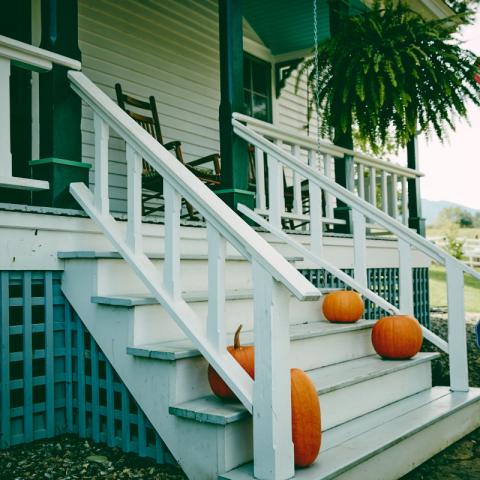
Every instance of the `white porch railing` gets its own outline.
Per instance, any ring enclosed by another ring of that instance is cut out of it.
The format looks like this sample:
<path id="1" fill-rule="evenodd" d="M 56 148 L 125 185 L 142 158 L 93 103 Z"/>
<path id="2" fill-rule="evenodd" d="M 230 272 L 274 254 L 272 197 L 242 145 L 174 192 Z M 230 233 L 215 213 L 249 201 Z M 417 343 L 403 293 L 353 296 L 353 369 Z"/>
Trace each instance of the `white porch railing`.
<path id="1" fill-rule="evenodd" d="M 249 127 L 240 122 L 244 117 L 234 114 L 233 124 L 235 133 L 254 146 L 257 152 L 257 158 L 266 156 L 269 167 L 268 194 L 271 206 L 269 210 L 267 219 L 243 205 L 239 205 L 239 210 L 258 224 L 295 248 L 302 255 L 321 268 L 325 269 L 383 309 L 395 313 L 413 314 L 413 300 L 412 251 L 416 249 L 436 261 L 446 266 L 448 307 L 448 343 L 423 326 L 424 337 L 449 354 L 451 389 L 455 391 L 468 391 L 468 372 L 466 334 L 464 304 L 464 273 L 480 279 L 480 273 L 455 259 L 447 253 L 371 204 L 343 187 Z M 367 217 L 397 237 L 398 243 L 400 287 L 400 309 L 394 306 L 367 288 L 366 268 L 366 221 Z M 322 255 L 323 243 L 322 193 L 328 194 L 350 206 L 352 210 L 354 247 L 354 278 L 349 276 L 325 260 Z M 306 182 L 310 196 L 310 232 L 311 240 L 309 249 L 297 241 L 294 235 L 288 235 L 283 231 L 281 219 L 282 215 L 280 192 L 275 187 L 281 180 L 281 169 L 284 167 L 291 169 L 299 181 Z"/>
<path id="2" fill-rule="evenodd" d="M 17 189 L 38 190 L 44 190 L 49 188 L 49 182 L 13 176 L 12 165 L 10 126 L 11 99 L 10 94 L 10 81 L 11 65 L 38 72 L 49 72 L 54 64 L 64 66 L 71 69 L 80 70 L 81 65 L 78 61 L 0 35 L 0 187 L 5 187 Z"/>
<path id="3" fill-rule="evenodd" d="M 347 189 L 404 224 L 408 225 L 408 180 L 424 176 L 420 172 L 397 164 L 381 160 L 363 153 L 339 147 L 325 140 L 320 141 L 320 158 L 317 157 L 317 143 L 314 138 L 285 128 L 279 128 L 269 123 L 258 120 L 248 116 L 236 113 L 235 119 L 243 123 L 256 132 L 292 154 L 295 158 L 335 181 L 335 159 L 345 159 L 349 157 L 353 160 L 352 166 L 347 173 Z M 293 196 L 286 211 L 282 212 L 282 219 L 288 220 L 309 221 L 308 206 L 305 205 L 306 187 L 296 172 L 291 170 L 287 165 L 281 165 Z M 327 224 L 345 223 L 334 218 L 335 196 L 325 191 L 324 197 L 323 222 Z M 268 212 L 265 182 L 256 181 L 256 213 L 266 216 Z M 264 179 L 265 171 L 271 168 L 269 163 L 265 169 L 264 158 L 256 152 L 256 179 Z"/>
<path id="4" fill-rule="evenodd" d="M 96 222 L 138 276 L 199 350 L 232 389 L 248 410 L 253 413 L 255 477 L 265 479 L 286 479 L 292 477 L 294 472 L 291 432 L 288 301 L 290 291 L 300 300 L 318 300 L 319 291 L 207 187 L 80 72 L 70 71 L 68 75 L 73 89 L 93 111 L 95 144 L 95 190 L 93 194 L 83 183 L 72 183 L 69 190 L 78 202 Z M 251 263 L 254 291 L 255 378 L 254 382 L 226 350 L 225 319 L 225 254 L 227 241 Z M 184 196 L 205 219 L 208 233 L 208 315 L 206 327 L 181 296 L 182 288 L 180 277 L 180 198 Z M 141 218 L 141 185 L 142 159 L 148 162 L 163 178 L 165 209 L 165 258 L 162 276 L 145 254 L 142 245 Z M 109 213 L 108 178 L 108 147 L 109 129 L 115 130 L 126 142 L 128 200 L 128 220 L 125 234 L 121 226 Z"/>

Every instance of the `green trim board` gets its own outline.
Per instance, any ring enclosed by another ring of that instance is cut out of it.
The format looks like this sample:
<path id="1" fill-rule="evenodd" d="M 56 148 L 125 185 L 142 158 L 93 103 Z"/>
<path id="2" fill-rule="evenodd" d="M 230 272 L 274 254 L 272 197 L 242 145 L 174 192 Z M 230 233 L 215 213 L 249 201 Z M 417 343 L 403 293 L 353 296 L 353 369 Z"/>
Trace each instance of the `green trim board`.
<path id="1" fill-rule="evenodd" d="M 72 167 L 85 168 L 89 169 L 93 166 L 91 164 L 64 159 L 53 157 L 49 157 L 51 158 L 38 159 L 30 161 L 28 165 L 32 166 L 48 164 L 56 164 L 67 165 Z"/>
<path id="2" fill-rule="evenodd" d="M 11 100 L 10 113 L 10 129 L 12 164 L 12 176 L 23 178 L 30 178 L 30 170 L 27 163 L 31 159 L 32 143 L 32 72 L 28 69 L 23 68 L 20 62 L 12 62 L 10 78 L 10 96 Z M 17 0 L 8 2 L 2 2 L 2 15 L 0 15 L 0 34 L 15 40 L 28 44 L 32 44 L 32 0 Z M 0 191 L 0 201 L 6 201 L 10 203 L 31 204 L 31 191 L 8 188 L 2 189 Z"/>
<path id="3" fill-rule="evenodd" d="M 47 191 L 33 193 L 33 200 L 34 204 L 43 206 L 54 207 L 79 209 L 78 204 L 69 193 L 70 184 L 74 182 L 82 182 L 89 185 L 89 172 L 92 165 L 56 157 L 50 157 L 45 159 L 35 160 L 30 163 L 33 178 L 48 181 L 51 188 Z"/>
<path id="4" fill-rule="evenodd" d="M 232 117 L 234 112 L 244 112 L 244 76 L 243 71 L 244 63 L 242 10 L 243 2 L 236 0 L 220 0 L 218 4 L 219 8 L 220 77 L 220 98 L 219 117 L 220 151 L 222 161 L 221 178 L 221 186 L 233 190 L 238 189 L 247 191 L 248 187 L 248 155 L 247 146 L 244 141 L 233 132 Z M 223 200 L 231 207 L 235 209 L 238 203 L 244 203 L 245 195 L 231 191 L 220 193 L 224 196 Z"/>
<path id="5" fill-rule="evenodd" d="M 226 189 L 214 190 L 217 195 L 232 193 L 244 195 L 249 195 L 253 197 L 255 196 L 255 193 L 247 190 L 239 189 L 231 188 L 233 189 Z"/>

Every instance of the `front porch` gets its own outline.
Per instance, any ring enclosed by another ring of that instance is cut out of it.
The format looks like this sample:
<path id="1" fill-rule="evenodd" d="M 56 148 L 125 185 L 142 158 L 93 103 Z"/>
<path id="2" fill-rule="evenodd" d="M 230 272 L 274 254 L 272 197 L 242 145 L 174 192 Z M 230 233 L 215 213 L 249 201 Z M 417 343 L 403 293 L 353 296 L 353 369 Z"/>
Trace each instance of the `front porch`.
<path id="1" fill-rule="evenodd" d="M 261 180 L 254 191 L 248 187 L 249 162 L 246 144 L 234 134 L 231 120 L 234 112 L 247 113 L 256 117 L 250 121 L 261 131 L 308 161 L 308 155 L 316 153 L 315 124 L 306 129 L 307 93 L 305 83 L 295 94 L 296 66 L 303 57 L 310 54 L 313 44 L 313 23 L 310 2 L 286 3 L 275 8 L 266 1 L 260 6 L 254 2 L 211 2 L 206 4 L 173 2 L 144 5 L 103 2 L 69 1 L 57 12 L 65 21 L 53 44 L 48 44 L 53 4 L 36 2 L 21 11 L 12 7 L 12 15 L 31 16 L 31 31 L 6 25 L 1 33 L 81 59 L 82 71 L 111 98 L 115 98 L 114 84 L 119 81 L 127 93 L 143 98 L 155 95 L 165 141 L 180 140 L 186 162 L 214 153 L 221 153 L 222 185 L 216 191 L 234 209 L 240 202 L 266 212 L 268 201 Z M 17 194 L 9 188 L 2 189 L 0 199 L 5 202 L 67 208 L 76 206 L 67 192 L 70 182 L 79 180 L 95 185 L 93 118 L 91 110 L 84 105 L 79 118 L 79 100 L 72 91 L 48 94 L 49 107 L 43 99 L 55 81 L 67 85 L 65 63 L 54 67 L 54 73 L 31 73 L 14 65 L 12 69 L 12 97 L 21 92 L 32 98 L 31 107 L 24 110 L 11 109 L 12 163 L 8 161 L 7 142 L 2 157 L 12 173 L 6 168 L 2 183 L 4 187 L 42 188 L 39 192 Z M 386 163 L 359 153 L 335 148 L 325 144 L 321 154 L 319 168 L 327 175 L 411 227 L 422 230 L 419 196 L 419 173 L 414 149 L 409 156 L 408 168 Z M 125 148 L 123 140 L 113 132 L 109 142 L 109 195 L 111 212 L 126 213 L 127 190 Z M 298 200 L 298 179 L 285 169 L 285 182 L 291 198 L 287 199 L 284 220 L 294 226 L 304 223 L 308 208 Z M 325 230 L 351 233 L 350 216 L 327 195 L 325 201 Z M 328 37 L 336 20 L 336 10 L 326 1 L 319 1 L 318 20 L 320 38 Z M 32 92 L 25 88 L 18 78 L 32 76 Z M 351 15 L 363 7 L 360 2 L 350 2 Z M 256 174 L 267 181 L 267 171 L 261 172 L 258 159 Z M 70 132 L 81 129 L 81 134 L 65 135 L 67 125 Z M 79 64 L 73 62 L 69 68 L 79 68 Z"/>

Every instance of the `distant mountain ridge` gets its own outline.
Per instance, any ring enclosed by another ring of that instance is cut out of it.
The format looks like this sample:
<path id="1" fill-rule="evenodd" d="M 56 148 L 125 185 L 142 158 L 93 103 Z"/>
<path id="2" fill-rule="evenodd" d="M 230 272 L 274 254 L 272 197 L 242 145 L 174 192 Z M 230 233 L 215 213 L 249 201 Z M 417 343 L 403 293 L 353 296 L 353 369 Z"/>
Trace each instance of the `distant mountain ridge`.
<path id="1" fill-rule="evenodd" d="M 422 215 L 426 220 L 427 225 L 432 224 L 442 209 L 449 207 L 459 207 L 473 213 L 477 212 L 478 210 L 459 204 L 453 202 L 445 201 L 435 201 L 426 199 L 422 199 Z"/>

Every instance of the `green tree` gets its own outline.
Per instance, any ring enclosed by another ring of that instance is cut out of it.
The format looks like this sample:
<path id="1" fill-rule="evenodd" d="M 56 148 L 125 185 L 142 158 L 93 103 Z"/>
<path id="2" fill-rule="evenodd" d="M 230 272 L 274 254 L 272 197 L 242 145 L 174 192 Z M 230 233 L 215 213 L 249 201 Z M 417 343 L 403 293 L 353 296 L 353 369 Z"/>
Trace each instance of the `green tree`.
<path id="1" fill-rule="evenodd" d="M 342 28 L 331 38 L 320 43 L 318 47 L 318 57 L 319 75 L 317 80 L 314 57 L 306 59 L 301 66 L 298 82 L 306 74 L 310 92 L 309 119 L 318 102 L 321 134 L 333 138 L 353 136 L 354 132 L 359 143 L 377 153 L 393 142 L 394 148 L 403 147 L 420 131 L 428 134 L 434 131 L 440 139 L 444 138 L 447 126 L 454 128 L 455 118 L 467 116 L 466 103 L 469 99 L 476 105 L 480 106 L 480 86 L 473 77 L 478 71 L 478 59 L 476 55 L 463 47 L 455 37 L 460 25 L 451 18 L 440 20 L 427 20 L 401 2 L 375 0 L 372 9 L 354 16 L 343 16 Z"/>
<path id="2" fill-rule="evenodd" d="M 472 227 L 474 224 L 474 216 L 469 210 L 459 207 L 446 207 L 442 209 L 435 220 L 435 224 L 442 225 L 453 224 L 459 227 Z"/>
<path id="3" fill-rule="evenodd" d="M 446 3 L 456 12 L 460 14 L 467 14 L 468 16 L 467 20 L 473 16 L 480 2 L 480 0 L 446 0 Z"/>

